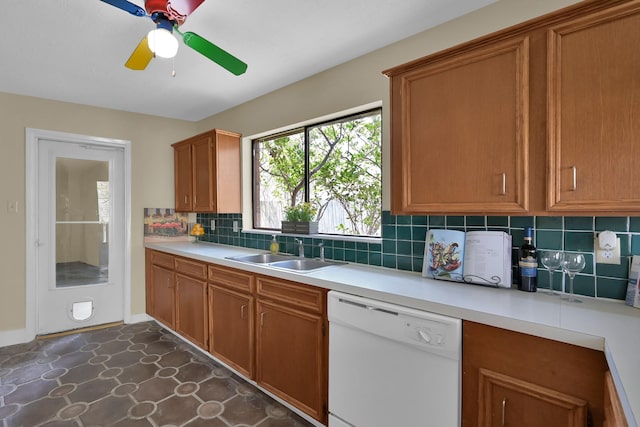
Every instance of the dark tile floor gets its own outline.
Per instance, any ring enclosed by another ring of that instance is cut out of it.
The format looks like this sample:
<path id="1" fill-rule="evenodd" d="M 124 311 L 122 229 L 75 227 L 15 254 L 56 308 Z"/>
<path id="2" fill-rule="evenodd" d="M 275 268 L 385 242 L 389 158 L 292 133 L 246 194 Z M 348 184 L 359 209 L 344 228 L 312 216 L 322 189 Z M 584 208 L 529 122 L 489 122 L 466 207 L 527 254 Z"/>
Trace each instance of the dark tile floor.
<path id="1" fill-rule="evenodd" d="M 74 334 L 56 338 L 37 340 L 29 343 L 0 348 L 0 427 L 140 427 L 199 426 L 218 427 L 232 426 L 281 427 L 299 427 L 312 425 L 289 410 L 153 322 L 145 322 Z"/>

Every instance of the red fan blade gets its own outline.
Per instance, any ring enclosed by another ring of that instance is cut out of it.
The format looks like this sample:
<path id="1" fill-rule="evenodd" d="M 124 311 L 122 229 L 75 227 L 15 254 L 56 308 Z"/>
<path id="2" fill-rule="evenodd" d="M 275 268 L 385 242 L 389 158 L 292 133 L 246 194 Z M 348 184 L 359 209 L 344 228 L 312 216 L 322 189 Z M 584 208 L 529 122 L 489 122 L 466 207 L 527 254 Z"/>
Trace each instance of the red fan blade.
<path id="1" fill-rule="evenodd" d="M 201 5 L 205 0 L 168 0 L 168 7 L 176 12 L 181 15 L 185 17 L 189 15 Z"/>

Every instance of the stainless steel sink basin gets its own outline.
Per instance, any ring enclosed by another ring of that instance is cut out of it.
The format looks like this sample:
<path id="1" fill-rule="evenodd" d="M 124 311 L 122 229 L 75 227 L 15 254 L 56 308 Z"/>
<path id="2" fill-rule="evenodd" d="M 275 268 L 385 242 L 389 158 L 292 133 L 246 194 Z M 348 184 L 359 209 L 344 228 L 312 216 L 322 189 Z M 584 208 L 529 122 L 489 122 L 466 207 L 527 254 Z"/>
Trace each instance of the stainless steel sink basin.
<path id="1" fill-rule="evenodd" d="M 290 255 L 286 255 L 266 253 L 258 254 L 232 257 L 227 257 L 227 259 L 243 262 L 257 264 L 285 269 L 293 271 L 305 272 L 335 265 L 344 265 L 344 262 L 306 258 L 301 258 Z"/>
<path id="2" fill-rule="evenodd" d="M 258 254 L 242 256 L 232 257 L 227 258 L 243 262 L 263 264 L 267 264 L 279 261 L 283 261 L 292 259 L 292 256 L 288 255 L 273 254 L 269 253 L 262 254 Z"/>
<path id="3" fill-rule="evenodd" d="M 274 262 L 269 264 L 270 266 L 292 270 L 297 271 L 308 271 L 326 267 L 334 265 L 342 265 L 346 264 L 342 262 L 328 261 L 323 261 L 318 259 L 302 258 L 298 258 L 289 260 Z"/>

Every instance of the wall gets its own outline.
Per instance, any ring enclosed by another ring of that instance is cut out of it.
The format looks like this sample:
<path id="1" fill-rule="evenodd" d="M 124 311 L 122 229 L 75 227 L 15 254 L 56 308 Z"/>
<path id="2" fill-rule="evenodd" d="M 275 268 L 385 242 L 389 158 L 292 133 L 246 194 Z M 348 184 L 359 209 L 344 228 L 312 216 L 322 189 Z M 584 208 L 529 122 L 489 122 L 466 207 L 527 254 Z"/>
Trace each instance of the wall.
<path id="1" fill-rule="evenodd" d="M 250 137 L 286 127 L 290 127 L 363 105 L 382 101 L 383 111 L 383 209 L 389 209 L 389 138 L 390 130 L 388 109 L 389 105 L 389 81 L 381 72 L 395 66 L 493 32 L 578 2 L 574 0 L 502 0 L 472 13 L 358 58 L 204 120 L 198 123 L 201 132 L 216 127 L 240 132 L 246 137 L 244 158 L 247 162 L 250 155 Z M 250 203 L 250 185 L 245 185 L 243 206 Z M 250 180 L 250 163 L 244 163 L 245 184 Z"/>
<path id="2" fill-rule="evenodd" d="M 0 93 L 0 127 L 2 134 L 0 165 L 0 233 L 2 240 L 0 247 L 0 270 L 2 274 L 0 281 L 0 331 L 10 331 L 25 328 L 25 250 L 26 223 L 25 218 L 25 131 L 26 127 L 55 131 L 127 140 L 131 141 L 132 151 L 132 271 L 131 275 L 132 291 L 132 314 L 144 313 L 144 283 L 143 208 L 150 206 L 172 207 L 174 203 L 173 196 L 173 150 L 169 144 L 197 133 L 194 123 L 34 98 Z M 18 201 L 19 213 L 15 214 L 8 213 L 6 207 L 7 201 Z M 149 173 L 160 170 L 164 173 Z"/>
<path id="3" fill-rule="evenodd" d="M 247 137 L 375 102 L 383 102 L 383 207 L 389 208 L 389 155 L 388 80 L 380 73 L 385 69 L 577 2 L 573 0 L 502 0 L 492 5 L 458 19 L 366 55 L 197 123 L 192 123 L 0 93 L 0 127 L 3 131 L 0 164 L 0 204 L 17 199 L 20 209 L 17 215 L 0 208 L 0 230 L 4 241 L 0 248 L 0 265 L 3 275 L 0 285 L 0 332 L 25 328 L 25 220 L 24 213 L 25 191 L 25 127 L 128 140 L 132 141 L 133 184 L 132 193 L 132 313 L 144 313 L 144 256 L 142 236 L 142 208 L 147 207 L 173 207 L 172 143 L 215 127 L 241 132 Z M 251 194 L 245 190 L 243 195 L 245 202 Z M 249 153 L 247 140 L 242 148 Z M 245 167 L 245 176 L 249 175 L 250 168 Z M 167 173 L 149 173 L 160 169 Z"/>

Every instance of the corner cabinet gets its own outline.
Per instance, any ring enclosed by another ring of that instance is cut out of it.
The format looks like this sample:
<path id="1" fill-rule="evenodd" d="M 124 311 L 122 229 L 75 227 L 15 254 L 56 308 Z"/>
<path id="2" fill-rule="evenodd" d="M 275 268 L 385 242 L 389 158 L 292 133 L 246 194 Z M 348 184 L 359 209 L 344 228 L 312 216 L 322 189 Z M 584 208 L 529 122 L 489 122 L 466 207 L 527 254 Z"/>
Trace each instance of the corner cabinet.
<path id="1" fill-rule="evenodd" d="M 209 131 L 172 145 L 174 149 L 175 189 L 175 206 L 177 211 L 186 212 L 201 212 L 234 213 L 241 212 L 241 191 L 240 134 L 217 129 Z"/>
<path id="2" fill-rule="evenodd" d="M 523 427 L 552 426 L 557 427 L 583 427 L 587 425 L 602 425 L 604 418 L 604 384 L 607 364 L 603 353 L 598 351 L 467 321 L 463 323 L 462 398 L 462 427 L 516 426 Z"/>
<path id="3" fill-rule="evenodd" d="M 410 214 L 427 213 L 522 213 L 528 211 L 528 169 L 529 41 L 527 37 L 518 37 L 513 39 L 452 55 L 434 61 L 416 62 L 385 71 L 391 79 L 391 118 L 392 208 L 394 212 Z"/>
<path id="4" fill-rule="evenodd" d="M 147 313 L 166 326 L 175 330 L 175 295 L 174 256 L 169 254 L 146 249 L 146 264 L 148 268 L 146 289 Z"/>
<path id="5" fill-rule="evenodd" d="M 636 164 L 640 154 L 640 49 L 640 7 L 638 1 L 609 9 L 554 26 L 548 30 L 548 141 L 549 187 L 547 209 L 551 211 L 572 212 L 618 212 L 627 214 L 640 211 L 640 169 Z"/>

